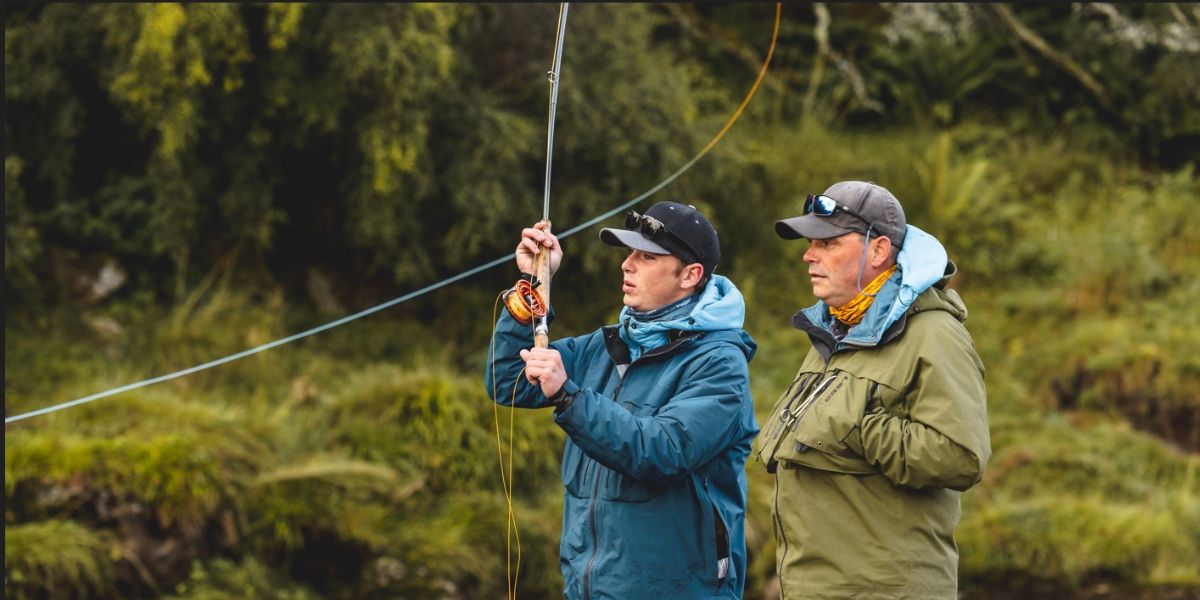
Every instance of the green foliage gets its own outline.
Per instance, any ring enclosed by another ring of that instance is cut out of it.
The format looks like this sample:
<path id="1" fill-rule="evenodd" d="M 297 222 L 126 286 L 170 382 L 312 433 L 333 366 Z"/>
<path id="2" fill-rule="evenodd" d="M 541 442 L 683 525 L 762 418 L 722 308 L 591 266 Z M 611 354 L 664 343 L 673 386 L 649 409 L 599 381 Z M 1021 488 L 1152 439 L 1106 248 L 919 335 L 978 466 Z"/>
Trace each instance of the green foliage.
<path id="1" fill-rule="evenodd" d="M 6 438 L 5 467 L 5 489 L 7 502 L 20 503 L 30 515 L 47 514 L 86 500 L 99 489 L 128 501 L 143 501 L 155 507 L 158 522 L 165 527 L 177 522 L 195 527 L 220 508 L 224 500 L 238 492 L 236 478 L 237 472 L 247 470 L 254 460 L 249 448 L 240 447 L 236 441 L 213 435 L 161 433 L 149 438 L 139 434 L 108 437 L 10 432 Z M 15 497 L 26 489 L 42 489 L 45 493 L 35 498 Z"/>
<path id="2" fill-rule="evenodd" d="M 5 555 L 5 576 L 4 595 L 9 598 L 39 598 L 47 595 L 63 598 L 77 598 L 93 597 L 108 590 L 113 582 L 113 574 L 110 561 L 121 554 L 119 547 L 107 532 L 93 530 L 69 520 L 48 520 L 17 525 L 6 524 L 4 537 Z"/>
<path id="3" fill-rule="evenodd" d="M 994 458 L 983 484 L 967 494 L 961 535 L 964 586 L 988 586 L 998 579 L 1080 586 L 1099 579 L 1122 585 L 1193 585 L 1196 529 L 1186 518 L 1165 529 L 1164 515 L 1192 514 L 1197 496 L 1195 457 L 1121 423 L 1190 444 L 1129 409 L 1133 398 L 1149 411 L 1193 410 L 1197 373 L 1189 347 L 1197 326 L 1187 307 L 1194 291 L 1194 216 L 1175 199 L 1194 195 L 1195 177 L 1189 169 L 1148 176 L 1116 158 L 1083 154 L 1036 139 L 1010 139 L 975 124 L 930 135 L 905 131 L 867 135 L 816 129 L 732 138 L 709 174 L 687 185 L 714 189 L 702 199 L 732 240 L 726 271 L 751 302 L 748 326 L 761 345 L 751 376 L 761 412 L 787 381 L 808 345 L 782 322 L 812 298 L 799 271 L 803 245 L 745 233 L 796 211 L 795 190 L 818 190 L 840 177 L 892 179 L 913 220 L 943 239 L 964 273 L 956 283 L 972 309 L 969 325 L 989 371 Z M 96 497 L 147 503 L 155 520 L 196 549 L 183 569 L 153 575 L 163 590 L 188 580 L 190 564 L 217 578 L 216 551 L 233 552 L 239 564 L 214 591 L 286 577 L 297 587 L 329 598 L 371 595 L 473 597 L 499 595 L 508 566 L 495 418 L 506 454 L 510 412 L 487 401 L 478 367 L 487 338 L 466 337 L 469 371 L 450 366 L 464 359 L 401 312 L 395 318 L 356 324 L 183 379 L 128 393 L 14 427 L 6 438 L 6 497 L 10 528 L 56 515 L 82 518 Z M 148 301 L 118 301 L 75 314 L 6 323 L 6 365 L 11 373 L 45 373 L 47 378 L 9 377 L 9 407 L 26 409 L 96 390 L 96 380 L 116 385 L 268 341 L 312 324 L 312 316 L 291 308 L 278 292 L 236 284 L 232 271 L 215 270 L 175 308 L 164 312 Z M 523 597 L 554 597 L 559 591 L 556 551 L 561 492 L 556 476 L 563 434 L 542 414 L 517 411 L 514 422 L 516 510 L 521 525 Z M 770 478 L 751 462 L 748 525 L 753 593 L 765 587 L 773 569 Z M 224 542 L 206 545 L 172 530 L 171 523 L 195 531 L 228 528 Z M 577 305 L 582 314 L 611 312 L 607 295 Z M 1027 556 L 1059 555 L 1074 544 L 1087 550 L 1074 559 L 1037 562 Z M 440 330 L 475 327 L 456 314 L 438 315 Z M 976 232 L 971 223 L 997 228 L 1013 241 L 1007 253 L 997 234 Z M 130 559 L 108 559 L 105 567 L 125 578 Z M 101 334 L 94 324 L 102 317 L 116 321 L 119 333 Z M 442 304 L 469 307 L 469 292 Z M 255 569 L 254 562 L 279 566 L 275 576 Z M 1129 554 L 1108 551 L 1101 541 L 1130 547 Z M 869 142 L 882 153 L 876 157 L 855 151 Z M 734 191 L 706 182 L 726 179 Z M 1089 167 L 1095 177 L 1071 175 Z"/>
<path id="4" fill-rule="evenodd" d="M 1200 481 L 1195 477 L 1198 464 L 1195 459 L 1151 436 L 1133 431 L 1121 421 L 1090 423 L 1083 419 L 1069 424 L 1060 417 L 1050 417 L 1043 422 L 1031 421 L 993 428 L 995 453 L 988 478 L 978 490 L 979 502 L 1019 501 L 1035 493 L 1055 497 L 1095 495 L 1114 502 L 1134 503 L 1175 496 L 1188 497 L 1200 492 Z"/>
<path id="5" fill-rule="evenodd" d="M 465 595 L 471 597 L 500 595 L 506 568 L 505 513 L 497 445 L 508 455 L 509 417 L 513 420 L 516 514 L 521 526 L 523 597 L 554 597 L 559 591 L 556 553 L 560 505 L 556 462 L 564 436 L 544 415 L 495 407 L 481 388 L 482 373 L 466 378 L 415 356 L 405 366 L 382 361 L 396 330 L 389 326 L 353 332 L 353 344 L 331 332 L 322 344 L 292 346 L 293 353 L 267 353 L 201 374 L 205 377 L 144 388 L 12 427 L 6 436 L 6 523 L 10 531 L 53 515 L 95 525 L 97 532 L 126 546 L 125 554 L 97 554 L 108 585 L 132 586 L 154 595 L 153 585 L 187 597 L 237 596 L 246 590 L 273 587 L 286 598 L 311 593 L 326 597 Z M 217 284 L 209 291 L 197 290 L 195 302 L 161 314 L 139 314 L 144 307 L 112 305 L 102 313 L 124 324 L 117 340 L 93 338 L 63 358 L 62 324 L 77 317 L 60 314 L 40 335 L 36 325 L 9 325 L 10 366 L 58 365 L 62 376 L 56 385 L 17 387 L 36 393 L 9 399 L 24 407 L 59 396 L 103 372 L 106 345 L 116 344 L 130 363 L 166 364 L 229 348 L 233 342 L 258 343 L 266 340 L 246 339 L 248 328 L 278 336 L 280 316 L 251 296 Z M 150 553 L 174 539 L 169 562 Z M 56 589 L 38 578 L 21 584 L 32 590 Z M 262 570 L 263 563 L 277 566 L 279 572 Z M 238 562 L 222 562 L 231 551 Z M 69 568 L 50 562 L 46 570 Z M 151 567 L 139 575 L 138 563 Z"/>
<path id="6" fill-rule="evenodd" d="M 423 486 L 419 478 L 402 478 L 389 468 L 377 464 L 325 456 L 302 458 L 257 475 L 244 498 L 250 518 L 248 534 L 265 548 L 280 547 L 291 551 L 304 546 L 305 530 L 329 530 L 347 542 L 361 543 L 373 549 L 385 548 L 389 540 L 379 525 L 388 514 L 383 505 L 397 503 L 421 490 Z"/>
<path id="7" fill-rule="evenodd" d="M 893 19 L 882 32 L 888 43 L 873 46 L 876 54 L 867 59 L 878 62 L 883 78 L 882 90 L 911 112 L 913 121 L 924 126 L 955 124 L 964 111 L 980 112 L 991 108 L 979 100 L 990 94 L 1011 91 L 1004 89 L 1019 72 L 1019 65 L 1010 57 L 1000 58 L 1006 40 L 984 30 L 978 9 L 965 4 L 900 4 L 893 9 Z"/>
<path id="8" fill-rule="evenodd" d="M 481 383 L 454 377 L 448 374 L 414 372 L 388 366 L 363 370 L 340 392 L 331 421 L 336 438 L 364 458 L 417 468 L 429 475 L 427 482 L 433 492 L 466 491 L 497 483 L 494 464 L 481 463 L 473 457 L 496 454 L 498 443 L 508 453 L 509 421 L 513 422 L 514 451 L 528 472 L 538 474 L 540 479 L 521 478 L 518 489 L 540 489 L 556 482 L 557 464 L 556 455 L 533 452 L 535 448 L 558 447 L 563 441 L 562 431 L 546 427 L 545 423 L 501 407 L 479 410 L 490 405 Z M 497 418 L 501 429 L 496 431 Z"/>
<path id="9" fill-rule="evenodd" d="M 983 483 L 965 495 L 961 532 L 963 590 L 1074 593 L 1094 584 L 1153 594 L 1154 586 L 1200 586 L 1198 483 L 1200 351 L 1197 173 L 1197 12 L 1183 5 L 1016 5 L 1010 12 L 1053 50 L 1039 49 L 1004 25 L 994 5 L 828 5 L 828 55 L 817 56 L 817 7 L 788 5 L 768 80 L 735 128 L 710 155 L 656 198 L 688 201 L 704 209 L 723 235 L 722 265 L 748 299 L 747 328 L 760 344 L 751 379 L 761 419 L 809 347 L 787 319 L 812 299 L 802 258 L 806 246 L 774 237 L 771 222 L 798 213 L 803 196 L 843 179 L 876 180 L 898 194 L 910 222 L 939 237 L 962 271 L 953 283 L 971 308 L 968 324 L 987 369 L 994 456 Z M 516 231 L 539 218 L 545 163 L 546 84 L 556 7 L 549 5 L 48 5 L 5 10 L 5 404 L 9 415 L 185 368 L 305 330 L 344 310 L 310 308 L 314 272 L 330 280 L 332 304 L 359 309 L 512 251 Z M 544 413 L 496 408 L 480 387 L 495 291 L 512 283 L 509 266 L 330 332 L 202 372 L 9 426 L 5 439 L 6 596 L 176 595 L 181 598 L 499 597 L 511 567 L 501 461 L 513 439 L 514 507 L 520 525 L 522 598 L 558 598 L 559 459 L 564 435 Z M 647 189 L 682 164 L 727 118 L 756 72 L 768 40 L 770 5 L 573 6 L 565 46 L 554 154 L 552 218 L 560 231 Z M 556 336 L 585 332 L 616 315 L 619 251 L 599 244 L 592 229 L 566 241 L 567 257 L 555 283 Z M 774 570 L 770 476 L 750 463 L 748 598 L 764 594 Z M 87 305 L 70 295 L 87 266 L 110 258 L 131 275 L 117 296 Z M 1097 80 L 1102 98 L 1064 63 Z"/>
<path id="10" fill-rule="evenodd" d="M 16 81 L 5 89 L 12 108 L 26 115 L 50 101 L 69 123 L 56 137 L 6 119 L 14 141 L 6 157 L 12 212 L 25 227 L 11 225 L 13 258 L 6 267 L 14 276 L 47 263 L 31 257 L 41 236 L 101 248 L 128 263 L 170 269 L 177 300 L 196 270 L 207 270 L 238 248 L 257 261 L 278 253 L 328 261 L 332 267 L 405 287 L 426 282 L 445 269 L 475 265 L 479 256 L 509 251 L 495 236 L 536 219 L 542 188 L 545 59 L 551 49 L 528 49 L 539 14 L 553 33 L 553 8 L 455 5 L 265 6 L 159 4 L 85 8 L 52 6 L 6 19 L 6 66 Z M 573 132 L 557 145 L 561 222 L 572 223 L 648 186 L 679 164 L 696 145 L 699 112 L 691 95 L 701 89 L 700 76 L 652 40 L 656 17 L 648 6 L 586 6 L 572 14 L 572 52 L 566 54 L 559 126 Z M 70 53 L 59 46 L 26 48 L 67 34 L 89 43 L 93 54 Z M 433 243 L 417 244 L 431 229 L 444 232 Z M 526 198 L 528 210 L 510 210 L 514 198 Z M 585 259 L 584 272 L 594 272 L 601 264 Z M 18 292 L 40 287 L 30 280 Z"/>
<path id="11" fill-rule="evenodd" d="M 221 558 L 207 563 L 194 563 L 188 579 L 176 585 L 175 594 L 167 597 L 173 600 L 231 600 L 245 598 L 259 598 L 275 600 L 315 600 L 321 597 L 309 589 L 289 581 L 287 577 L 273 571 L 255 559 L 250 558 L 238 563 Z"/>
<path id="12" fill-rule="evenodd" d="M 963 553 L 962 569 L 974 579 L 985 581 L 1021 572 L 1034 579 L 1057 580 L 1059 586 L 1069 589 L 1084 581 L 1098 577 L 1154 585 L 1170 584 L 1195 586 L 1200 579 L 1200 549 L 1196 542 L 1200 526 L 1200 508 L 1193 495 L 1164 498 L 1161 502 L 1127 505 L 1097 497 L 1081 498 L 1045 498 L 977 508 L 978 514 L 963 523 L 958 535 Z"/>

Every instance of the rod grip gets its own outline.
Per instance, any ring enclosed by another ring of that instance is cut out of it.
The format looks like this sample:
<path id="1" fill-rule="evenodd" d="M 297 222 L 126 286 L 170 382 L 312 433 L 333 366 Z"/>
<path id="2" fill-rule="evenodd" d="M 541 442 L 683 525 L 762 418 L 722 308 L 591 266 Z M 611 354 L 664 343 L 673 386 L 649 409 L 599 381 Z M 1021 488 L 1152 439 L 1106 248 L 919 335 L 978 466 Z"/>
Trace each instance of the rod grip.
<path id="1" fill-rule="evenodd" d="M 550 304 L 550 248 L 539 246 L 539 250 L 535 258 L 535 275 L 538 281 L 537 289 L 548 308 Z M 534 345 L 538 348 L 548 348 L 549 342 L 547 317 L 537 317 L 534 321 Z M 544 219 L 538 223 L 545 223 L 544 232 L 551 233 L 551 225 L 549 219 Z"/>

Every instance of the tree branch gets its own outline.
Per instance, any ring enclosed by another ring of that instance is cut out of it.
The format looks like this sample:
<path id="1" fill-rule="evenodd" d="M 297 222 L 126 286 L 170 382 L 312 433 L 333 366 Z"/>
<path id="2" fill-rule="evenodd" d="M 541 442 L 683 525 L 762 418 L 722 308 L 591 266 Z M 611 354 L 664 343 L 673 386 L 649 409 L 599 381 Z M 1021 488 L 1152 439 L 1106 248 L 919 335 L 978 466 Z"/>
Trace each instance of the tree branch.
<path id="1" fill-rule="evenodd" d="M 1040 36 L 1026 25 L 1005 4 L 990 4 L 990 8 L 1015 35 L 1023 42 L 1066 71 L 1094 95 L 1103 107 L 1114 115 L 1118 114 L 1103 86 L 1096 80 L 1080 65 L 1069 56 L 1053 47 Z"/>
<path id="2" fill-rule="evenodd" d="M 806 118 L 810 115 L 815 102 L 816 92 L 822 78 L 826 60 L 831 60 L 848 80 L 857 99 L 865 108 L 880 113 L 884 110 L 882 104 L 868 95 L 864 79 L 854 64 L 830 46 L 828 34 L 831 18 L 825 3 L 814 3 L 814 12 L 816 20 L 814 27 L 814 37 L 817 45 L 818 55 L 815 60 L 804 102 L 804 113 Z"/>
<path id="3" fill-rule="evenodd" d="M 813 67 L 809 78 L 808 87 L 803 102 L 803 114 L 806 121 L 810 118 L 815 103 L 816 93 L 823 76 L 826 59 L 829 53 L 828 42 L 828 28 L 830 21 L 829 12 L 823 3 L 815 3 L 814 10 L 816 21 L 814 28 L 814 38 L 817 44 L 818 53 L 814 60 Z"/>

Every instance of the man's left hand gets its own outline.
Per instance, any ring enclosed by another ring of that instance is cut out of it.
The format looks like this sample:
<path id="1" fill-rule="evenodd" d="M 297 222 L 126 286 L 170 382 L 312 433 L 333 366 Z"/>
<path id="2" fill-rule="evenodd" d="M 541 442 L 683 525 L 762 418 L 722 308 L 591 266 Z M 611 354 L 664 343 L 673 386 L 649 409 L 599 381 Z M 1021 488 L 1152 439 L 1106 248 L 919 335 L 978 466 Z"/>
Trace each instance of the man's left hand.
<path id="1" fill-rule="evenodd" d="M 540 385 L 543 394 L 548 398 L 555 396 L 566 382 L 567 377 L 560 354 L 557 350 L 551 349 L 534 348 L 527 350 L 521 350 L 520 355 L 526 364 L 525 374 L 529 382 L 534 385 Z"/>

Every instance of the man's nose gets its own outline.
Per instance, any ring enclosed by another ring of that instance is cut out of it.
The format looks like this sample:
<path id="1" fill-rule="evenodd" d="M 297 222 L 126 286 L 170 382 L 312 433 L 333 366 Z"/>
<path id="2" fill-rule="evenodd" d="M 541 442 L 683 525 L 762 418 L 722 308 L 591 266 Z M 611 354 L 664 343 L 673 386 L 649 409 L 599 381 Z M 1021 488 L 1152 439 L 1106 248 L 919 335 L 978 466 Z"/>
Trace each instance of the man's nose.
<path id="1" fill-rule="evenodd" d="M 817 262 L 816 252 L 815 252 L 814 248 L 810 246 L 805 252 L 803 256 L 803 261 L 809 263 L 813 263 Z"/>
<path id="2" fill-rule="evenodd" d="M 632 254 L 622 261 L 621 270 L 625 273 L 630 273 L 633 271 L 632 258 Z"/>

